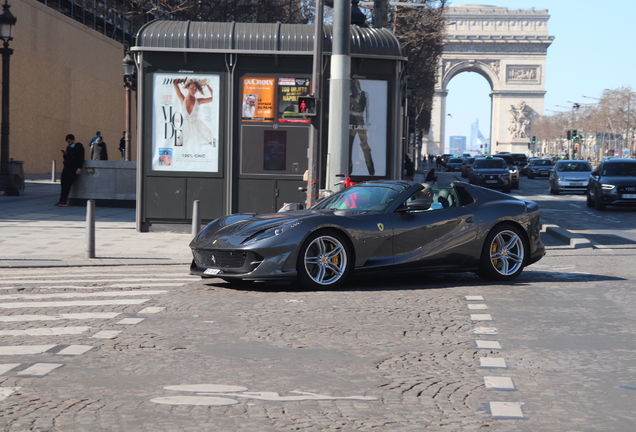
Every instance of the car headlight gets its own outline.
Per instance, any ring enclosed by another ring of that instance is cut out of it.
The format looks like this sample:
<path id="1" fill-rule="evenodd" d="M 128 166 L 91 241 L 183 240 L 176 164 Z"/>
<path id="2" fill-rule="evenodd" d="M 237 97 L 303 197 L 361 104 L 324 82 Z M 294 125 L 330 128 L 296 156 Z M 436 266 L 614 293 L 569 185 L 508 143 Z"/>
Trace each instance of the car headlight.
<path id="1" fill-rule="evenodd" d="M 564 176 L 558 175 L 557 177 L 558 181 L 563 181 L 565 180 Z"/>
<path id="2" fill-rule="evenodd" d="M 512 174 L 513 172 L 513 174 L 517 172 L 517 167 L 510 167 L 510 169 L 509 169 Z"/>
<path id="3" fill-rule="evenodd" d="M 615 185 L 607 184 L 602 184 L 602 188 L 604 192 L 612 193 L 613 191 L 616 187 Z"/>
<path id="4" fill-rule="evenodd" d="M 300 225 L 302 221 L 292 221 L 273 228 L 268 229 L 257 234 L 249 238 L 242 242 L 243 245 L 248 245 L 253 243 L 259 241 L 274 237 L 281 234 L 286 231 Z"/>

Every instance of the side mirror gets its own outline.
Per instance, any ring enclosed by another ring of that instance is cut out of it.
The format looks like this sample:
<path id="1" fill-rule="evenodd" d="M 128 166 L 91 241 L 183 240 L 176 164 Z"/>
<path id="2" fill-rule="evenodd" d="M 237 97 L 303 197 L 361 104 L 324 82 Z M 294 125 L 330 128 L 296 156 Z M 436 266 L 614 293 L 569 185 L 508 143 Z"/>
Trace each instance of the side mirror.
<path id="1" fill-rule="evenodd" d="M 416 210 L 422 211 L 429 210 L 431 207 L 432 203 L 433 202 L 427 199 L 421 198 L 422 199 L 417 199 L 410 201 L 407 205 L 406 209 L 403 209 L 403 211 L 418 211 Z"/>
<path id="2" fill-rule="evenodd" d="M 591 173 L 591 176 L 595 176 L 594 177 L 598 176 L 598 174 L 597 170 L 593 170 Z"/>

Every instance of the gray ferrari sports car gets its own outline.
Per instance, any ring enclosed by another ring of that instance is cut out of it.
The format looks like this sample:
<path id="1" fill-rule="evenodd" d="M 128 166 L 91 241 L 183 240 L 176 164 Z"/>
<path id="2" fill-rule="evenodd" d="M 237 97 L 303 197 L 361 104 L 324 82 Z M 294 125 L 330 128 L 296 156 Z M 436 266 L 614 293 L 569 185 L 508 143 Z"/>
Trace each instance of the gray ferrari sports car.
<path id="1" fill-rule="evenodd" d="M 230 282 L 282 279 L 295 279 L 309 289 L 333 288 L 344 282 L 351 273 L 420 271 L 475 272 L 485 280 L 508 281 L 515 279 L 525 267 L 540 260 L 546 252 L 540 238 L 540 213 L 538 205 L 533 201 L 514 198 L 506 194 L 462 182 L 455 182 L 448 186 L 433 186 L 410 181 L 388 180 L 361 183 L 329 196 L 309 209 L 267 214 L 233 214 L 214 220 L 203 229 L 190 244 L 194 257 L 191 267 L 191 274 L 207 277 L 217 277 Z"/>

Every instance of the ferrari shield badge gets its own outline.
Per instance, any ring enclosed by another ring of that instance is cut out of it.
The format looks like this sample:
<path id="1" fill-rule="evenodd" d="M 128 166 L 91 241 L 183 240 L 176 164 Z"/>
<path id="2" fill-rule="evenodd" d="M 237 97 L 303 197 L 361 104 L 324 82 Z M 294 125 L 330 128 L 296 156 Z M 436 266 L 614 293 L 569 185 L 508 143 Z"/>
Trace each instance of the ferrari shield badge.
<path id="1" fill-rule="evenodd" d="M 382 231 L 384 230 L 384 225 L 382 223 L 378 223 L 377 225 L 379 230 Z"/>

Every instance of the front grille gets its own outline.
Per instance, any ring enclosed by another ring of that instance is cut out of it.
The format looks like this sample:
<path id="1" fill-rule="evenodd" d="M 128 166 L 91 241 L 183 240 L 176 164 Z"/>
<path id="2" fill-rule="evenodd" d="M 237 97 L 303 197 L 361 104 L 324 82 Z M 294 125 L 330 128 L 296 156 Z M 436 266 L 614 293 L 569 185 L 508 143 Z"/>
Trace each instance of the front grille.
<path id="1" fill-rule="evenodd" d="M 193 250 L 194 259 L 198 266 L 211 268 L 241 268 L 245 265 L 246 257 L 246 252 L 242 251 L 210 250 Z"/>

